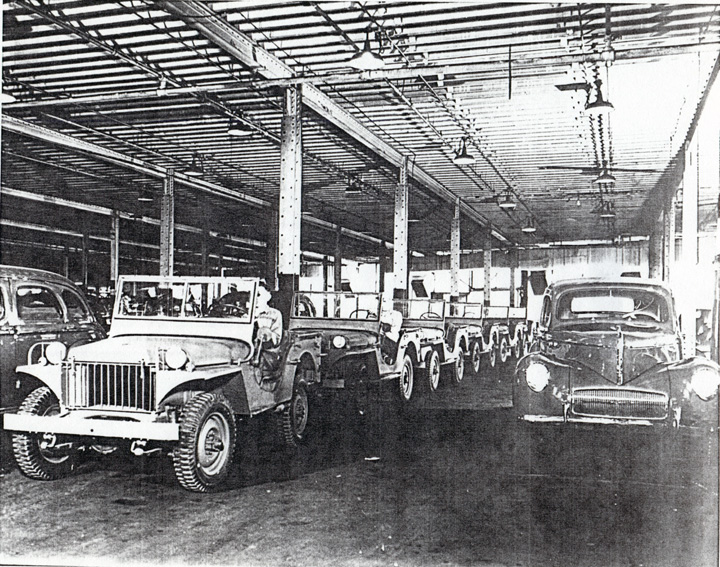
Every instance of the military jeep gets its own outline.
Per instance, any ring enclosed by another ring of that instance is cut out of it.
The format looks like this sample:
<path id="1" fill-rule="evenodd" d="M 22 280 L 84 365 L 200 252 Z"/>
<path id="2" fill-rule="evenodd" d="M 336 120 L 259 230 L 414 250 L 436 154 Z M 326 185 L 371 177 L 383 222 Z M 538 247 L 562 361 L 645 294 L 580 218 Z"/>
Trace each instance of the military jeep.
<path id="1" fill-rule="evenodd" d="M 441 365 L 449 366 L 455 381 L 462 380 L 463 360 L 461 347 L 449 348 L 444 339 L 444 305 L 442 301 L 429 300 L 385 301 L 380 293 L 312 292 L 296 293 L 289 328 L 296 330 L 313 330 L 322 333 L 321 391 L 340 390 L 361 395 L 370 386 L 393 382 L 396 399 L 405 407 L 416 397 L 416 382 L 419 382 L 421 392 L 430 393 L 437 389 L 440 378 Z"/>
<path id="2" fill-rule="evenodd" d="M 29 477 L 48 481 L 69 474 L 74 468 L 79 451 L 92 448 L 128 447 L 135 456 L 163 450 L 171 454 L 177 481 L 187 490 L 203 492 L 218 486 L 227 477 L 235 448 L 237 419 L 271 411 L 281 440 L 292 447 L 306 440 L 309 409 L 308 398 L 318 381 L 321 337 L 317 332 L 302 330 L 284 331 L 279 347 L 257 358 L 254 337 L 257 331 L 255 298 L 259 280 L 246 278 L 130 276 L 119 279 L 112 323 L 108 339 L 68 349 L 48 347 L 45 363 L 18 367 L 17 372 L 35 377 L 45 384 L 28 395 L 16 413 L 5 415 L 5 428 L 13 432 L 13 453 L 21 471 Z"/>

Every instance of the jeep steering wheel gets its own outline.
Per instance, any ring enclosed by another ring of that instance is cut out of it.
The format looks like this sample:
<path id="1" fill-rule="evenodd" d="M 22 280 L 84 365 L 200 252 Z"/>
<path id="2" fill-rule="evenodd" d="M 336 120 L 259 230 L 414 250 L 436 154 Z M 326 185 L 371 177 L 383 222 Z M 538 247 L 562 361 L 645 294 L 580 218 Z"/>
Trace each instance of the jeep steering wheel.
<path id="1" fill-rule="evenodd" d="M 360 314 L 365 312 L 365 319 L 372 319 L 377 317 L 376 314 L 367 309 L 356 309 L 349 314 L 348 318 L 361 319 Z"/>
<path id="2" fill-rule="evenodd" d="M 247 311 L 243 307 L 229 303 L 219 303 L 214 305 L 209 309 L 208 314 L 209 317 L 244 317 L 247 315 Z"/>
<path id="3" fill-rule="evenodd" d="M 424 320 L 431 319 L 440 320 L 442 317 L 438 314 L 432 311 L 428 311 L 420 315 L 419 319 Z"/>

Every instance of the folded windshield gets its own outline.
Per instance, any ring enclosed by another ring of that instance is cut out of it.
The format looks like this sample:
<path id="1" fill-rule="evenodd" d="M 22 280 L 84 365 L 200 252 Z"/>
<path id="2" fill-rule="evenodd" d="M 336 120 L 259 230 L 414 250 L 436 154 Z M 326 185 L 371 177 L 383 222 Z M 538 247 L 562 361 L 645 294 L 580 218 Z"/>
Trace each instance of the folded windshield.
<path id="1" fill-rule="evenodd" d="M 247 322 L 251 320 L 255 284 L 254 281 L 219 279 L 215 281 L 200 282 L 196 281 L 150 280 L 125 280 L 121 282 L 120 296 L 117 306 L 117 316 L 126 317 L 213 319 L 231 319 Z"/>

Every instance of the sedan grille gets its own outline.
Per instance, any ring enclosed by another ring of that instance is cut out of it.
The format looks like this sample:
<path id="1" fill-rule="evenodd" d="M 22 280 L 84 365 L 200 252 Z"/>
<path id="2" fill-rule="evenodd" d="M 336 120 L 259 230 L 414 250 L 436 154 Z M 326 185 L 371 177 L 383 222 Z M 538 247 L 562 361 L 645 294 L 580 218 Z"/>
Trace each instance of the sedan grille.
<path id="1" fill-rule="evenodd" d="M 668 395 L 663 393 L 638 390 L 601 388 L 575 389 L 572 398 L 571 412 L 578 416 L 615 418 L 622 419 L 640 419 L 661 420 L 666 418 L 668 414 Z"/>
<path id="2" fill-rule="evenodd" d="M 71 408 L 94 408 L 98 407 L 122 410 L 138 410 L 153 411 L 155 403 L 155 387 L 156 371 L 155 367 L 144 364 L 80 363 L 68 362 L 64 367 L 62 389 L 64 405 Z"/>

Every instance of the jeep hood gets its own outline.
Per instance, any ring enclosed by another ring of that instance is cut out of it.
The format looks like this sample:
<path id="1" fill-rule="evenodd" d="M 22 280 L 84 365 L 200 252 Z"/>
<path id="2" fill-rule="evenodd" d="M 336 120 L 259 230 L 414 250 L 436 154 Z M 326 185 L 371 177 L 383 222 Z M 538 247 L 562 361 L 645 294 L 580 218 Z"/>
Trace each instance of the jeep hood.
<path id="1" fill-rule="evenodd" d="M 188 355 L 191 362 L 196 366 L 205 366 L 231 363 L 247 357 L 250 352 L 250 346 L 242 341 L 223 338 L 192 338 L 172 336 L 119 336 L 71 348 L 68 354 L 68 359 L 74 358 L 77 362 L 102 362 L 119 363 L 158 362 L 158 350 L 165 350 L 173 346 L 181 347 Z"/>
<path id="2" fill-rule="evenodd" d="M 653 369 L 657 369 L 680 358 L 679 346 L 675 335 L 666 333 L 616 330 L 581 332 L 567 331 L 553 332 L 551 341 L 559 345 L 553 350 L 556 356 L 582 371 L 588 370 L 617 385 L 630 383 Z"/>

